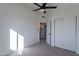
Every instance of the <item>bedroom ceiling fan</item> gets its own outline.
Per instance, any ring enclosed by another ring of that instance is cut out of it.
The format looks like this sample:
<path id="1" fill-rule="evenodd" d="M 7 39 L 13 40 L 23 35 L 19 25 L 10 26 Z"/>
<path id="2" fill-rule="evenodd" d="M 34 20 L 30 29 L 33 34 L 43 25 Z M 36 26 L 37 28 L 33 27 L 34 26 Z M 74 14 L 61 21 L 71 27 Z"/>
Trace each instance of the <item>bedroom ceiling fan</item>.
<path id="1" fill-rule="evenodd" d="M 46 6 L 47 3 L 42 3 L 42 6 L 36 3 L 32 3 L 40 8 L 33 10 L 34 11 L 40 10 L 41 12 L 46 13 L 46 9 L 56 9 L 58 7 L 56 6 Z"/>

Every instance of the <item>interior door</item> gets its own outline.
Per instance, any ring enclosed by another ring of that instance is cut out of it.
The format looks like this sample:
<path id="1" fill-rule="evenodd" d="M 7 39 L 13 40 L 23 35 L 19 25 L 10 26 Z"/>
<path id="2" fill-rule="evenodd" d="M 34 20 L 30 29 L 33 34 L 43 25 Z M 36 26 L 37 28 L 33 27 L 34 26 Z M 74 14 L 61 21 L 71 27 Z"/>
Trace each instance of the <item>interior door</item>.
<path id="1" fill-rule="evenodd" d="M 41 27 L 40 25 L 40 40 L 45 40 L 46 38 L 46 23 L 40 23 Z"/>
<path id="2" fill-rule="evenodd" d="M 77 54 L 79 54 L 79 16 L 77 16 L 77 50 L 76 48 L 77 52 L 76 50 Z"/>
<path id="3" fill-rule="evenodd" d="M 46 40 L 49 45 L 51 45 L 51 21 L 49 20 L 47 24 L 47 36 Z"/>
<path id="4" fill-rule="evenodd" d="M 55 46 L 69 50 L 74 51 L 75 51 L 75 43 L 76 39 L 75 35 L 76 31 L 75 26 L 76 28 L 76 17 L 66 17 L 68 18 L 63 18 L 55 20 Z"/>

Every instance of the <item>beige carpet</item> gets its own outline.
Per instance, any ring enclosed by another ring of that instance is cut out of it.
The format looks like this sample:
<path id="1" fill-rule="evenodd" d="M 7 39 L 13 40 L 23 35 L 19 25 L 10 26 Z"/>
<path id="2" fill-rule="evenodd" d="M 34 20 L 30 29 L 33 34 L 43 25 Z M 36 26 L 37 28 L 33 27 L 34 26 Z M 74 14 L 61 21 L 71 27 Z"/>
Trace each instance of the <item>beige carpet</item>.
<path id="1" fill-rule="evenodd" d="M 41 41 L 41 42 L 33 46 L 26 48 L 24 48 L 21 55 L 19 55 L 19 54 L 15 52 L 9 55 L 10 56 L 78 56 L 76 53 L 66 50 L 60 48 L 54 47 L 56 48 L 51 47 L 44 42 L 46 41 Z"/>

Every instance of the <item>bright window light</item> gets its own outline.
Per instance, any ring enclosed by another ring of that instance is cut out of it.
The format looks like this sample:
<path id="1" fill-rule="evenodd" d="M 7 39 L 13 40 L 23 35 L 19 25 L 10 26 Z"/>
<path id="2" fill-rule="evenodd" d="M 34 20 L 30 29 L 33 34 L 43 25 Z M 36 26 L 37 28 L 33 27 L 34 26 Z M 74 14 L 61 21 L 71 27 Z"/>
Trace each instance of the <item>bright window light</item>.
<path id="1" fill-rule="evenodd" d="M 16 51 L 17 51 L 17 32 L 13 31 L 15 30 L 10 29 L 10 49 Z"/>
<path id="2" fill-rule="evenodd" d="M 18 35 L 18 53 L 21 54 L 24 47 L 24 37 L 19 34 Z"/>
<path id="3" fill-rule="evenodd" d="M 16 51 L 20 54 L 21 54 L 24 47 L 24 37 L 22 35 L 18 34 L 17 35 L 17 31 L 16 33 L 13 29 L 10 29 L 10 49 L 14 51 Z"/>

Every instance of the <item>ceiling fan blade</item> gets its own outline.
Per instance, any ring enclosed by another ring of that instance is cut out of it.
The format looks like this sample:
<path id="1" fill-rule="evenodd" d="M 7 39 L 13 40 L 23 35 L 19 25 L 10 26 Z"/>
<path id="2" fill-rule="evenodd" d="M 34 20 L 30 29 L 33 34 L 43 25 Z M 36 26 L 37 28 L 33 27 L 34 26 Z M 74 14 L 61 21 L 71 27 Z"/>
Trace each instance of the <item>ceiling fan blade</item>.
<path id="1" fill-rule="evenodd" d="M 34 11 L 40 10 L 40 8 L 33 10 Z"/>
<path id="2" fill-rule="evenodd" d="M 45 9 L 54 9 L 58 7 L 56 6 L 48 6 L 50 7 L 45 7 Z"/>
<path id="3" fill-rule="evenodd" d="M 47 3 L 43 3 L 43 7 L 45 7 Z"/>
<path id="4" fill-rule="evenodd" d="M 39 4 L 35 3 L 34 3 L 36 6 L 41 7 Z"/>

